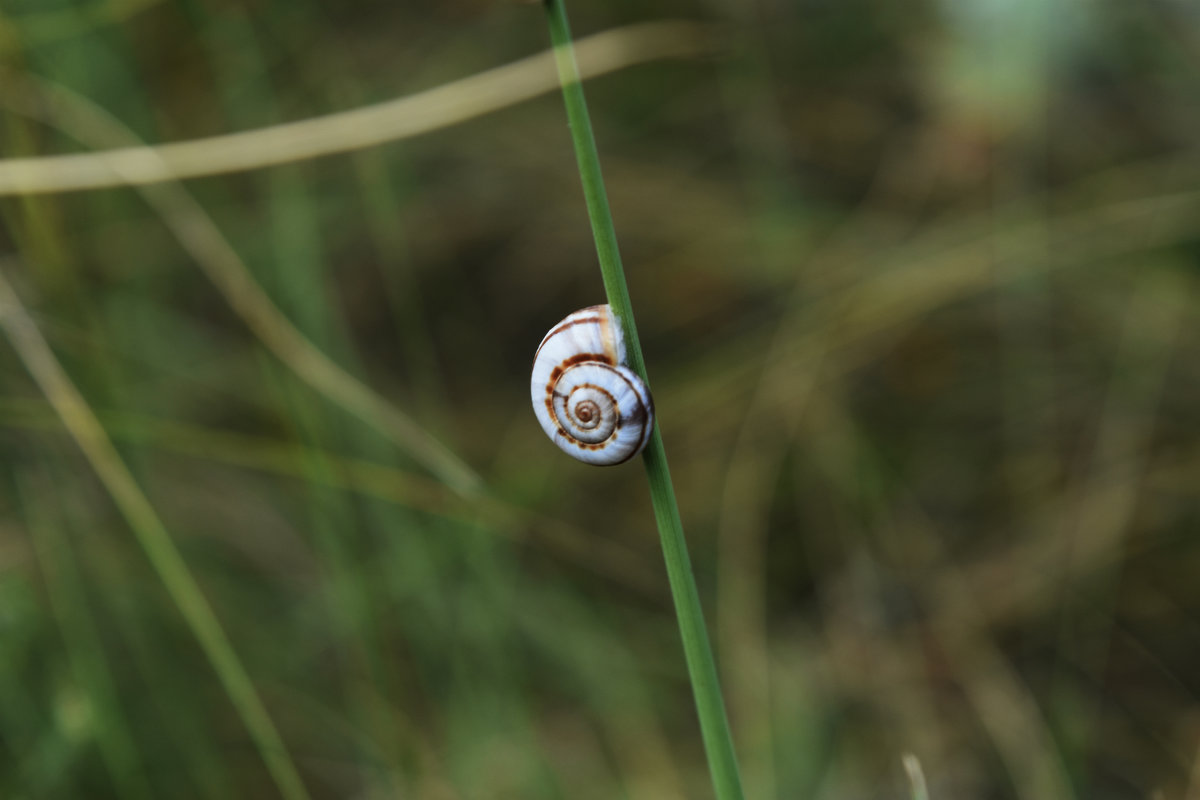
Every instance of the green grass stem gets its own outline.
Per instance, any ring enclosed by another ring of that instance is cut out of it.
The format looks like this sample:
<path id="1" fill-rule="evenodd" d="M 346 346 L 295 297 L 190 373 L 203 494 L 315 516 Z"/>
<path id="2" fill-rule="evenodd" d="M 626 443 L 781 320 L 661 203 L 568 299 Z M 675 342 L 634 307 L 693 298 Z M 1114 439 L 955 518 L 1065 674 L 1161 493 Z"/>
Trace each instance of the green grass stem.
<path id="1" fill-rule="evenodd" d="M 716 797 L 720 800 L 740 800 L 743 796 L 739 771 L 718 677 L 660 433 L 657 424 L 643 455 L 688 669 Z M 623 328 L 627 344 L 629 366 L 649 384 L 599 162 L 598 155 L 571 38 L 563 0 L 545 0 L 546 13 L 584 193 L 608 301 Z"/>
<path id="2" fill-rule="evenodd" d="M 110 775 L 118 797 L 136 800 L 153 796 L 134 737 L 122 709 L 116 682 L 106 658 L 98 627 L 84 587 L 83 576 L 57 513 L 38 501 L 34 482 L 30 474 L 22 473 L 17 476 L 16 486 L 25 521 L 45 585 L 50 607 L 60 630 L 72 676 L 82 690 L 96 717 L 94 724 L 104 733 L 95 737 L 96 745 Z"/>
<path id="3" fill-rule="evenodd" d="M 0 331 L 8 337 L 18 355 L 83 452 L 132 529 L 149 560 L 213 668 L 285 800 L 308 800 L 309 794 L 259 694 L 213 610 L 162 521 L 99 422 L 92 409 L 61 366 L 50 347 L 3 273 L 8 263 L 0 264 Z"/>

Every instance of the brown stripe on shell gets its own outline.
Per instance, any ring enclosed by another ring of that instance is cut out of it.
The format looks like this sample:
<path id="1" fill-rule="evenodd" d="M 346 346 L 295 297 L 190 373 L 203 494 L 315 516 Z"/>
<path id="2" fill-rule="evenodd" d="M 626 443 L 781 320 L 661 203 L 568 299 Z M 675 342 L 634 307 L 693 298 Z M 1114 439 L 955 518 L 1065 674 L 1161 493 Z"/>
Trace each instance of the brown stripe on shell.
<path id="1" fill-rule="evenodd" d="M 604 354 L 592 353 L 581 353 L 569 357 L 565 359 L 552 369 L 548 386 L 552 386 L 569 368 L 585 362 L 593 362 L 602 363 L 611 366 L 615 365 L 613 359 Z"/>
<path id="2" fill-rule="evenodd" d="M 544 338 L 535 353 L 535 364 L 542 348 L 549 340 L 561 332 L 579 324 L 592 323 L 599 323 L 603 321 L 603 315 L 591 316 L 576 319 L 568 319 L 550 331 Z M 600 308 L 599 306 L 594 306 L 576 313 L 582 313 Z"/>
<path id="3" fill-rule="evenodd" d="M 570 441 L 572 447 L 585 450 L 595 451 L 604 449 L 612 439 L 612 436 L 602 442 L 594 444 L 581 442 L 568 434 L 560 430 L 561 434 Z"/>

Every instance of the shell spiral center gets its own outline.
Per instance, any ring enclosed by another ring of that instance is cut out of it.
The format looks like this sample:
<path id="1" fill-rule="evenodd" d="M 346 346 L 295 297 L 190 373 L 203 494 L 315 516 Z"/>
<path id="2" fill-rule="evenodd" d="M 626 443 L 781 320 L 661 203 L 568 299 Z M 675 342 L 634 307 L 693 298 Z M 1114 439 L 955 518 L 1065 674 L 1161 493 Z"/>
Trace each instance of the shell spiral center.
<path id="1" fill-rule="evenodd" d="M 606 364 L 586 363 L 568 369 L 558 380 L 552 393 L 557 421 L 564 432 L 572 438 L 584 444 L 595 445 L 605 441 L 611 437 L 620 425 L 621 415 L 617 400 L 609 390 L 604 387 L 602 380 L 612 381 L 605 374 L 596 374 L 613 369 Z"/>

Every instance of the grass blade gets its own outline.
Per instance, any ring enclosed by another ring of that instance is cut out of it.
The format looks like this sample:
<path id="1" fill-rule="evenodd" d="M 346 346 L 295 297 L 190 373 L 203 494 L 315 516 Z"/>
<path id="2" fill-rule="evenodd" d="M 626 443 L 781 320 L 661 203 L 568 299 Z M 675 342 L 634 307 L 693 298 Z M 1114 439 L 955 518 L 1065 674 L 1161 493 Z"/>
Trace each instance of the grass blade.
<path id="1" fill-rule="evenodd" d="M 139 191 L 233 309 L 260 341 L 309 386 L 389 437 L 399 448 L 464 497 L 480 493 L 484 481 L 473 469 L 402 410 L 338 364 L 292 323 L 251 274 L 238 252 L 199 203 L 180 182 L 176 181 L 140 187 Z M 84 142 L 98 144 L 137 141 L 135 134 L 104 110 L 66 88 L 45 81 L 29 80 L 5 86 L 4 102 L 15 112 L 43 121 Z"/>
<path id="2" fill-rule="evenodd" d="M 716 796 L 721 800 L 742 799 L 741 781 L 719 682 L 709 640 L 659 428 L 657 423 L 643 456 L 691 683 Z M 629 365 L 649 385 L 600 166 L 568 24 L 563 0 L 547 0 L 545 7 L 556 62 L 608 301 L 622 324 L 627 344 Z"/>
<path id="3" fill-rule="evenodd" d="M 550 53 L 542 53 L 412 95 L 320 117 L 205 138 L 156 146 L 134 145 L 91 153 L 0 160 L 0 195 L 74 191 L 126 185 L 145 185 L 196 177 L 251 170 L 371 147 L 435 131 L 530 99 L 555 89 Z M 636 25 L 596 34 L 580 44 L 586 73 L 589 78 L 656 59 L 697 57 L 717 49 L 711 29 L 697 23 L 662 21 Z"/>
<path id="4" fill-rule="evenodd" d="M 283 797 L 289 800 L 307 800 L 308 794 L 278 732 L 229 639 L 162 522 L 106 434 L 92 410 L 63 369 L 1 270 L 0 273 L 0 327 L 10 340 L 18 356 L 63 421 L 134 532 L 152 564 L 211 664 L 252 738 Z"/>

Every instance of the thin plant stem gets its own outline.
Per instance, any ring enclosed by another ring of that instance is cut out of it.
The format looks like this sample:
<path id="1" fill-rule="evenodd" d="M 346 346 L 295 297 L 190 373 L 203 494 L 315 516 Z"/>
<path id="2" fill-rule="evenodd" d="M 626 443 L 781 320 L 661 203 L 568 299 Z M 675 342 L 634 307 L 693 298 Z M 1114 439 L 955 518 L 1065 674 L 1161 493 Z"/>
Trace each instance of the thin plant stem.
<path id="1" fill-rule="evenodd" d="M 542 53 L 407 96 L 317 117 L 239 132 L 150 146 L 139 142 L 101 144 L 92 152 L 0 159 L 0 195 L 34 194 L 170 182 L 188 178 L 251 170 L 367 148 L 436 131 L 553 91 L 558 84 L 547 70 L 552 54 Z M 636 24 L 601 32 L 580 41 L 578 49 L 584 75 L 592 77 L 657 59 L 691 58 L 715 52 L 718 43 L 711 30 L 700 22 L 660 21 Z M 13 83 L 14 74 L 2 72 L 0 82 Z"/>
<path id="2" fill-rule="evenodd" d="M 136 481 L 94 413 L 58 361 L 4 274 L 7 262 L 0 262 L 0 332 L 6 334 L 17 354 L 86 457 L 132 529 L 149 560 L 213 668 L 285 800 L 309 800 L 309 794 L 284 743 L 252 681 L 216 615 L 153 506 Z"/>
<path id="3" fill-rule="evenodd" d="M 910 783 L 912 795 L 912 800 L 930 800 L 925 777 L 920 761 L 914 754 L 908 753 L 902 757 L 902 762 Z"/>
<path id="4" fill-rule="evenodd" d="M 720 800 L 740 800 L 743 796 L 739 772 L 720 686 L 660 432 L 656 425 L 643 456 L 687 664 L 716 797 Z M 563 0 L 546 0 L 545 5 L 554 53 L 607 298 L 625 333 L 629 366 L 649 385 L 593 134 L 576 61 Z"/>

